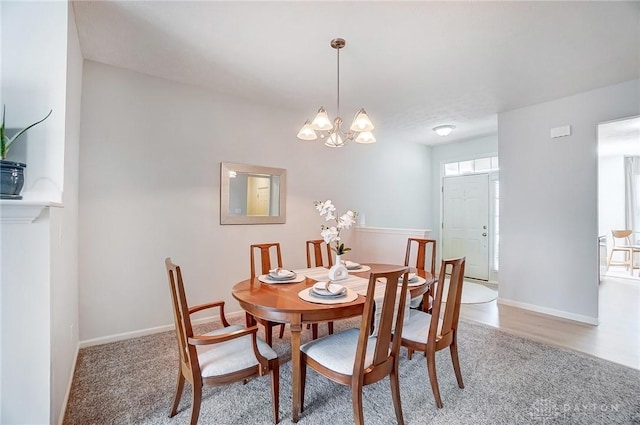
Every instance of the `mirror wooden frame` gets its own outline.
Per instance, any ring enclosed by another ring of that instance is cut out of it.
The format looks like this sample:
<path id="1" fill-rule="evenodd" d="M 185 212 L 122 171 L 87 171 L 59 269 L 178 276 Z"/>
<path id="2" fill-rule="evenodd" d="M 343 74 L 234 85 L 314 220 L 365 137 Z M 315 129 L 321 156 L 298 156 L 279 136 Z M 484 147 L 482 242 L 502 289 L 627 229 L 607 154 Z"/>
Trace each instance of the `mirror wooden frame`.
<path id="1" fill-rule="evenodd" d="M 233 224 L 282 224 L 286 222 L 286 169 L 243 164 L 228 162 L 221 162 L 220 187 L 220 225 Z M 229 214 L 230 200 L 230 175 L 232 172 L 258 175 L 279 176 L 279 215 L 261 216 L 237 215 Z"/>

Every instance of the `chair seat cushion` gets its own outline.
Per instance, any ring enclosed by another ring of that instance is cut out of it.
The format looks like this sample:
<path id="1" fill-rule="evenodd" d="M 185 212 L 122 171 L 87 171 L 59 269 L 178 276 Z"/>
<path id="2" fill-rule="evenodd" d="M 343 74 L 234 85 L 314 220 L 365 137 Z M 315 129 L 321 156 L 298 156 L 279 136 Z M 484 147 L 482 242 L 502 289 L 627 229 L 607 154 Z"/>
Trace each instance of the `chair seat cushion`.
<path id="1" fill-rule="evenodd" d="M 219 376 L 231 373 L 257 365 L 258 363 L 252 347 L 251 336 L 248 335 L 221 343 L 196 347 L 198 354 L 198 360 L 200 365 L 202 377 L 208 377 Z M 257 342 L 259 351 L 263 356 L 270 360 L 277 357 L 277 353 L 269 346 L 258 337 Z M 215 336 L 245 329 L 243 326 L 233 325 L 224 328 L 215 330 L 203 335 L 210 336 Z"/>
<path id="2" fill-rule="evenodd" d="M 421 294 L 420 296 L 413 298 L 410 299 L 410 308 L 415 309 L 419 307 L 422 303 L 423 301 L 423 297 Z M 432 302 L 433 300 L 431 296 L 428 296 L 429 304 L 429 310 L 432 306 Z M 408 316 L 406 311 L 405 314 L 405 324 L 408 320 Z"/>
<path id="3" fill-rule="evenodd" d="M 428 343 L 427 342 L 429 329 L 432 317 L 430 314 L 419 310 L 410 310 L 409 319 L 404 325 L 402 331 L 402 338 L 408 340 L 424 344 Z M 439 331 L 442 326 L 442 320 L 439 320 Z"/>
<path id="4" fill-rule="evenodd" d="M 359 334 L 360 330 L 354 328 L 330 335 L 314 340 L 302 345 L 300 348 L 302 352 L 324 366 L 336 372 L 346 375 L 351 375 L 353 371 Z M 368 341 L 364 367 L 367 368 L 373 363 L 373 358 L 375 347 L 376 337 L 371 336 Z"/>

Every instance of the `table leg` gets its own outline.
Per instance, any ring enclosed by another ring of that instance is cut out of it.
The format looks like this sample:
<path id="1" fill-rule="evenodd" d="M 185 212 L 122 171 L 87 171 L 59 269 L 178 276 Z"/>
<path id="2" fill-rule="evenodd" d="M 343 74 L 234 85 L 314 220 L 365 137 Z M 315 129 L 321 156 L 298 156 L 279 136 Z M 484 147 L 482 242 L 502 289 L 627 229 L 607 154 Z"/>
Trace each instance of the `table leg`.
<path id="1" fill-rule="evenodd" d="M 301 316 L 293 317 L 290 327 L 291 337 L 292 371 L 292 386 L 293 390 L 292 411 L 292 421 L 296 424 L 298 421 L 298 415 L 300 411 L 301 399 L 300 365 L 301 364 L 300 341 L 302 328 L 301 321 Z"/>

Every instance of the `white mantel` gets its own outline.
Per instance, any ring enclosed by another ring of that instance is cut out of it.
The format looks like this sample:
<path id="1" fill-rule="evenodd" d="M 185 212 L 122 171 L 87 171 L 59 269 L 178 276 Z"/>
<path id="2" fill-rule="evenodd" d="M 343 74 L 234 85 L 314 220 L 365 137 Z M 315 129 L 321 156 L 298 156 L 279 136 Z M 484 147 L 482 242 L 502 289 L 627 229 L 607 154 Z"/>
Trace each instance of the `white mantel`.
<path id="1" fill-rule="evenodd" d="M 0 224 L 30 224 L 41 214 L 44 208 L 55 207 L 63 207 L 63 204 L 47 201 L 36 201 L 14 200 L 4 200 L 0 200 Z"/>

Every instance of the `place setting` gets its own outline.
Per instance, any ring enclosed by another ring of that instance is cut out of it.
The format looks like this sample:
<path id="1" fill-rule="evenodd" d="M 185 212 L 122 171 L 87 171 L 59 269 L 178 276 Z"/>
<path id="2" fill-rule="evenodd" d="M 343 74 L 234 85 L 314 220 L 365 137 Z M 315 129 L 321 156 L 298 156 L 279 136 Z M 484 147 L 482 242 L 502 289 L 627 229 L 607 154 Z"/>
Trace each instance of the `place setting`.
<path id="1" fill-rule="evenodd" d="M 417 273 L 413 272 L 409 272 L 408 277 L 408 286 L 419 286 L 425 283 L 426 283 L 426 279 L 423 278 L 417 275 Z M 404 275 L 401 275 L 398 279 L 398 285 L 402 285 Z M 385 278 L 380 278 L 379 281 L 384 283 L 385 282 L 386 282 Z"/>
<path id="2" fill-rule="evenodd" d="M 342 285 L 329 280 L 316 282 L 312 287 L 304 289 L 298 293 L 299 298 L 312 303 L 327 304 L 335 304 L 355 301 L 359 295 L 356 292 Z"/>
<path id="3" fill-rule="evenodd" d="M 417 273 L 413 272 L 409 272 L 408 277 L 408 286 L 419 286 L 425 283 L 426 283 L 426 279 L 423 278 L 417 275 Z M 401 276 L 398 280 L 398 284 L 401 285 L 402 283 L 403 276 Z"/>
<path id="4" fill-rule="evenodd" d="M 286 269 L 278 267 L 269 271 L 269 273 L 261 275 L 258 278 L 259 281 L 266 284 L 277 284 L 294 283 L 298 283 L 304 281 L 306 277 L 291 270 Z"/>
<path id="5" fill-rule="evenodd" d="M 348 260 L 344 260 L 343 263 L 349 272 L 363 272 L 370 271 L 372 267 Z"/>

